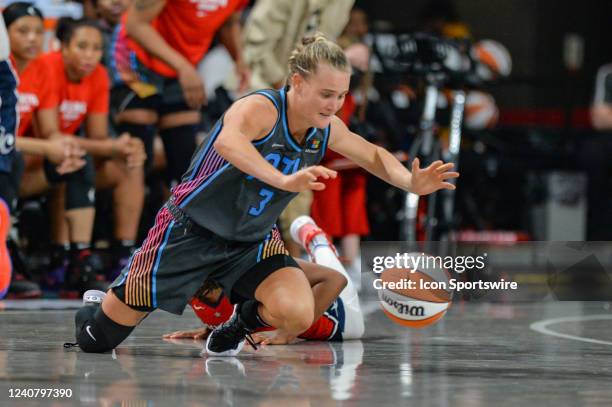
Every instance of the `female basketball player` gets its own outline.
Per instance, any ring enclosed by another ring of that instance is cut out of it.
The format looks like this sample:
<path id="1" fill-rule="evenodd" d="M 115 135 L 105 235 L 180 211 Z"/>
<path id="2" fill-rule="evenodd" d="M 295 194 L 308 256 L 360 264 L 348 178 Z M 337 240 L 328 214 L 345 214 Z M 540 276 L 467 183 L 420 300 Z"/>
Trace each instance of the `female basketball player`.
<path id="1" fill-rule="evenodd" d="M 335 114 L 341 106 L 349 87 L 350 68 L 342 49 L 321 34 L 304 40 L 289 59 L 290 74 L 287 87 L 281 90 L 263 90 L 242 98 L 231 106 L 200 146 L 180 184 L 172 190 L 172 197 L 161 210 L 143 245 L 133 255 L 128 266 L 113 284 L 99 307 L 83 307 L 75 317 L 77 344 L 86 352 L 104 352 L 117 346 L 149 312 L 158 308 L 180 315 L 189 300 L 207 278 L 212 278 L 222 287 L 232 303 L 239 303 L 232 318 L 211 333 L 206 346 L 208 354 L 232 355 L 239 352 L 250 333 L 261 327 L 275 326 L 287 335 L 297 336 L 308 329 L 331 304 L 343 287 L 314 296 L 308 280 L 293 258 L 287 254 L 275 225 L 280 213 L 297 192 L 325 188 L 317 179 L 335 177 L 336 173 L 318 164 L 328 146 L 392 185 L 419 194 L 427 194 L 442 188 L 453 189 L 454 185 L 447 180 L 460 174 L 449 171 L 453 165 L 436 162 L 422 170 L 415 158 L 411 173 L 387 151 L 370 143 L 348 130 Z"/>
<path id="2" fill-rule="evenodd" d="M 328 267 L 333 270 L 324 269 L 317 267 L 312 267 L 311 263 L 296 259 L 303 271 L 312 286 L 318 283 L 334 285 L 333 281 L 323 281 L 327 276 L 339 273 L 347 280 L 346 286 L 342 291 L 339 296 L 331 305 L 312 325 L 309 329 L 298 335 L 298 339 L 317 340 L 335 340 L 358 339 L 364 334 L 364 323 L 357 292 L 350 278 L 338 258 L 334 247 L 323 230 L 318 227 L 309 216 L 301 216 L 295 220 L 291 226 L 291 234 L 296 243 L 301 244 L 307 252 L 314 263 Z M 234 308 L 220 288 L 209 279 L 191 300 L 190 305 L 205 327 L 187 331 L 177 331 L 163 336 L 167 339 L 207 339 L 212 329 L 230 319 Z M 253 334 L 254 343 L 267 344 L 288 344 L 295 338 L 277 331 Z M 262 328 L 257 332 L 270 330 Z"/>

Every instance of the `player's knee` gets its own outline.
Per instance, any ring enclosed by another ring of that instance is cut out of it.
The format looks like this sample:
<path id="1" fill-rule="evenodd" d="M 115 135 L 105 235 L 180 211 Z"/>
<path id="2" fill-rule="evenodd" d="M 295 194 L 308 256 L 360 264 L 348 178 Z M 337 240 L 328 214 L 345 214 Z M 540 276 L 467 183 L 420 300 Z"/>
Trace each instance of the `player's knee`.
<path id="1" fill-rule="evenodd" d="M 121 343 L 132 331 L 135 327 L 126 326 L 118 324 L 106 316 L 100 307 L 86 306 L 80 309 L 75 316 L 76 332 L 76 340 L 79 346 L 84 352 L 91 353 L 101 353 L 109 351 L 113 349 Z"/>
<path id="2" fill-rule="evenodd" d="M 279 308 L 282 320 L 285 322 L 285 328 L 291 331 L 300 332 L 300 333 L 308 329 L 312 325 L 314 317 L 314 304 L 308 301 L 300 301 L 288 298 L 280 301 Z"/>

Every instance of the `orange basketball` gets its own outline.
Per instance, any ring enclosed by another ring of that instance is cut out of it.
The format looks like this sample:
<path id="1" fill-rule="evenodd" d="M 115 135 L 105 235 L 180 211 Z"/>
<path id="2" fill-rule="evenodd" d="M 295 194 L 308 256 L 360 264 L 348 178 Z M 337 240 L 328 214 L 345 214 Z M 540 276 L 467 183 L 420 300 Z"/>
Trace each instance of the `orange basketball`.
<path id="1" fill-rule="evenodd" d="M 452 291 L 448 288 L 451 274 L 439 264 L 435 264 L 434 257 L 417 253 L 410 253 L 409 256 L 422 257 L 421 263 L 415 268 L 390 268 L 383 271 L 380 275 L 379 281 L 375 284 L 384 313 L 393 321 L 401 325 L 416 328 L 422 328 L 438 321 L 443 317 L 451 304 Z"/>

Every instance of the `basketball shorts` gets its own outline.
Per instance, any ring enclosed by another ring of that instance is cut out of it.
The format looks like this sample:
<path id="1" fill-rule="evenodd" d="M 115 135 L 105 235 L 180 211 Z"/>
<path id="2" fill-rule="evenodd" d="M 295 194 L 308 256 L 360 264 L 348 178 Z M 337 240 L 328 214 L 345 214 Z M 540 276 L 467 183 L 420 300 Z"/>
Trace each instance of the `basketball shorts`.
<path id="1" fill-rule="evenodd" d="M 239 303 L 253 298 L 257 286 L 270 274 L 284 267 L 299 267 L 293 258 L 288 255 L 278 231 L 274 229 L 260 242 L 244 242 L 228 241 L 192 222 L 181 210 L 169 202 L 157 214 L 155 223 L 142 245 L 132 256 L 128 264 L 117 279 L 110 286 L 120 300 L 135 310 L 149 312 L 158 308 L 176 314 L 182 314 L 188 302 L 209 277 L 213 279 L 224 291 L 232 303 Z"/>

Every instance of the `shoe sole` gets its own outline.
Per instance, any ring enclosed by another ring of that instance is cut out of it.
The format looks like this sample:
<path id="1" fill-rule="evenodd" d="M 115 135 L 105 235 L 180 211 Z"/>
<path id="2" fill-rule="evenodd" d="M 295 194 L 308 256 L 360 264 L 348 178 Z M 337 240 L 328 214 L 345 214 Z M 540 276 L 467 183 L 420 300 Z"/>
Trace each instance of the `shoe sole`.
<path id="1" fill-rule="evenodd" d="M 83 305 L 96 304 L 101 304 L 106 295 L 106 293 L 102 291 L 98 290 L 87 290 L 83 295 Z"/>
<path id="2" fill-rule="evenodd" d="M 209 344 L 212 337 L 212 335 L 208 335 L 210 336 L 207 339 L 205 349 L 207 354 L 211 356 L 220 357 L 232 357 L 237 355 L 242 349 L 246 341 L 244 340 L 238 344 L 237 348 L 236 349 L 232 349 L 222 352 L 215 352 L 210 350 L 209 348 Z"/>

